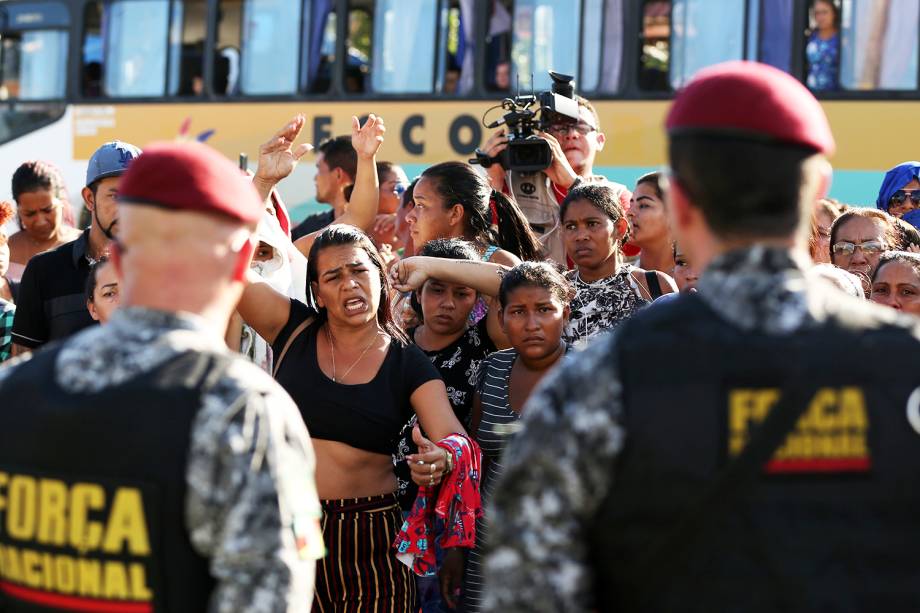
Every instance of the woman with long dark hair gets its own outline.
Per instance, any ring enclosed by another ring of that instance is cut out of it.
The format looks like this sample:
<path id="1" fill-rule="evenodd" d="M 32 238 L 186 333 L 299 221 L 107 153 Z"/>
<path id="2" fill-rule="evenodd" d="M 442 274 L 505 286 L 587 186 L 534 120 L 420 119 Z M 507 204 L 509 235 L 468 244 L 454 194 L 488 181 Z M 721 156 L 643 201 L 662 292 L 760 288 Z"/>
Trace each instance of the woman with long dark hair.
<path id="1" fill-rule="evenodd" d="M 417 250 L 430 240 L 438 238 L 462 238 L 472 243 L 480 253 L 484 261 L 513 265 L 520 261 L 541 259 L 541 249 L 518 205 L 511 199 L 491 187 L 487 181 L 468 164 L 457 162 L 444 162 L 430 167 L 424 171 L 415 187 L 413 197 L 416 207 L 407 219 L 412 227 L 411 233 Z"/>
<path id="2" fill-rule="evenodd" d="M 431 362 L 417 347 L 406 343 L 406 337 L 393 321 L 389 302 L 390 286 L 380 254 L 366 234 L 351 226 L 333 225 L 316 237 L 308 257 L 308 280 L 314 303 L 313 308 L 283 295 L 261 282 L 249 285 L 238 308 L 241 315 L 272 347 L 275 357 L 275 377 L 297 403 L 312 437 L 317 459 L 317 491 L 323 503 L 322 527 L 329 554 L 318 569 L 314 611 L 411 611 L 415 604 L 415 582 L 408 568 L 399 563 L 391 546 L 403 521 L 394 493 L 397 483 L 391 456 L 402 427 L 414 413 L 432 441 L 464 431 L 447 401 L 445 386 Z M 408 458 L 413 480 L 421 485 L 437 485 L 453 466 L 444 449 L 422 439 L 419 453 Z"/>
<path id="3" fill-rule="evenodd" d="M 482 260 L 513 267 L 522 261 L 543 259 L 539 242 L 534 236 L 525 217 L 515 202 L 489 185 L 488 181 L 468 164 L 457 162 L 444 162 L 430 167 L 422 173 L 413 191 L 414 208 L 407 217 L 416 253 L 429 241 L 440 238 L 462 238 L 472 243 Z M 471 316 L 474 323 L 482 319 L 491 305 L 482 299 L 476 306 Z M 493 217 L 496 222 L 493 231 Z"/>

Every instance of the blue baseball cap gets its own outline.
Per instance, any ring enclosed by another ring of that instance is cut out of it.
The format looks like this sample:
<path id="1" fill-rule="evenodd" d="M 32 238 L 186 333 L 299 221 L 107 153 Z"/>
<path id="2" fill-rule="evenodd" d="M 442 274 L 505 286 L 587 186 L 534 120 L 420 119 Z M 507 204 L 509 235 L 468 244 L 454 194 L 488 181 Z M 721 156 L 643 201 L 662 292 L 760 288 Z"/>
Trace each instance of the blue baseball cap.
<path id="1" fill-rule="evenodd" d="M 132 161 L 141 155 L 141 150 L 136 146 L 120 141 L 112 141 L 104 144 L 97 149 L 89 160 L 86 178 L 86 187 L 103 178 L 119 176 L 125 172 Z"/>

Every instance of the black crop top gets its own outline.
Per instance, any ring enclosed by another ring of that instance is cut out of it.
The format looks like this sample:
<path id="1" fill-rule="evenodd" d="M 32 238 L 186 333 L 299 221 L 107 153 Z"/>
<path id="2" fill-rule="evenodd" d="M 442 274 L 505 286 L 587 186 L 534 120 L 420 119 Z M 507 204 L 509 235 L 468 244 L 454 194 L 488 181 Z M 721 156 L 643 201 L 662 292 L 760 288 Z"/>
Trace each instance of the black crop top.
<path id="1" fill-rule="evenodd" d="M 414 413 L 409 398 L 420 386 L 431 380 L 440 379 L 439 373 L 420 349 L 413 345 L 404 345 L 393 338 L 381 367 L 373 379 L 365 384 L 347 385 L 334 382 L 321 371 L 318 363 L 316 338 L 320 325 L 313 322 L 292 342 L 275 378 L 295 401 L 303 417 L 311 437 L 341 442 L 363 450 L 384 454 L 393 454 L 402 427 Z M 294 329 L 309 317 L 315 317 L 315 312 L 303 303 L 292 299 L 288 321 L 272 345 L 273 354 L 279 355 Z"/>

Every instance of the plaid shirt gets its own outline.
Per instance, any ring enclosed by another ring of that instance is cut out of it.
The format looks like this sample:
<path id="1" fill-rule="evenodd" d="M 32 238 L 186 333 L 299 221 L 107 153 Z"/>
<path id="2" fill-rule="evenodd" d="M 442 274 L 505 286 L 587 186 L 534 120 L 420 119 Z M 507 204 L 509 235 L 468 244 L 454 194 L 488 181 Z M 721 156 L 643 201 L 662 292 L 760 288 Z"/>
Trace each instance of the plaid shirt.
<path id="1" fill-rule="evenodd" d="M 0 298 L 0 363 L 10 358 L 12 341 L 11 334 L 15 311 L 15 305 Z"/>

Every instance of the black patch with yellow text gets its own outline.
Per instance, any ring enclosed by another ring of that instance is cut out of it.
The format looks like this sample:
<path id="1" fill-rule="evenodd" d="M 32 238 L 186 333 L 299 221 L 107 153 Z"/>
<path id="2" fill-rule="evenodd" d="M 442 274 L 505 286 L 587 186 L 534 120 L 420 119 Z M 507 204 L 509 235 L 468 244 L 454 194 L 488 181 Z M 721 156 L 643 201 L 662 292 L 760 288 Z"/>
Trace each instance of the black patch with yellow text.
<path id="1" fill-rule="evenodd" d="M 156 566 L 160 501 L 155 486 L 92 478 L 44 474 L 0 465 L 0 590 L 10 603 L 18 602 L 33 610 L 104 611 L 108 613 L 152 613 L 160 609 L 156 605 L 159 578 Z"/>
<path id="2" fill-rule="evenodd" d="M 855 474 L 871 472 L 872 464 L 870 445 L 870 422 L 865 389 L 857 385 L 816 386 L 807 406 L 792 430 L 764 467 L 765 474 L 778 475 Z M 728 461 L 740 454 L 779 400 L 782 393 L 781 387 L 728 385 L 725 394 L 725 454 Z"/>

